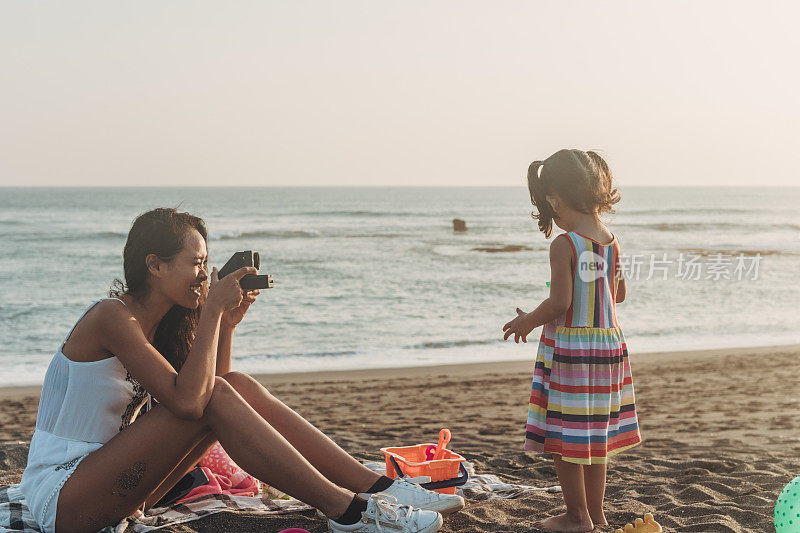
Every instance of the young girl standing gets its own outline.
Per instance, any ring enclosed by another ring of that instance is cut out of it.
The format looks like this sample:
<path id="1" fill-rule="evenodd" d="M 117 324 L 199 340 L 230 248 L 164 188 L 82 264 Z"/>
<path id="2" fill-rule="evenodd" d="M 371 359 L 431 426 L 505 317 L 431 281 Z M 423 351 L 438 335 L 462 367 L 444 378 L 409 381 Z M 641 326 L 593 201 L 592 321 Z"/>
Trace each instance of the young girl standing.
<path id="1" fill-rule="evenodd" d="M 567 512 L 533 524 L 542 530 L 556 532 L 588 532 L 606 523 L 603 506 L 608 458 L 641 442 L 634 400 L 634 391 L 625 340 L 616 318 L 615 304 L 625 300 L 626 285 L 619 266 L 620 248 L 616 238 L 599 219 L 602 213 L 612 211 L 619 198 L 606 162 L 596 153 L 562 149 L 543 161 L 535 161 L 529 166 L 528 183 L 532 202 L 536 208 L 539 228 L 549 239 L 553 222 L 565 232 L 556 237 L 550 247 L 551 280 L 549 297 L 529 314 L 517 308 L 517 316 L 503 327 L 505 340 L 514 335 L 515 342 L 526 341 L 533 328 L 543 325 L 535 367 L 527 421 L 525 449 L 552 453 Z"/>

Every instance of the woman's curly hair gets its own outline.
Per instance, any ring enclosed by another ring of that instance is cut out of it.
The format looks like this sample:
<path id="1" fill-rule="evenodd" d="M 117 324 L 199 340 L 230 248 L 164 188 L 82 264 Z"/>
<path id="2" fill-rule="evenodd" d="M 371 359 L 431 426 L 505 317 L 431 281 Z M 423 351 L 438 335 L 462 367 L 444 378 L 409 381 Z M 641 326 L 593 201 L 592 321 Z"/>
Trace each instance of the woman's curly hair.
<path id="1" fill-rule="evenodd" d="M 532 213 L 532 217 L 538 220 L 539 229 L 549 238 L 552 232 L 553 221 L 556 215 L 547 199 L 548 195 L 556 194 L 572 208 L 580 212 L 590 214 L 614 213 L 613 205 L 620 201 L 619 191 L 613 186 L 613 178 L 606 162 L 600 155 L 592 151 L 585 152 L 577 149 L 564 149 L 555 153 L 543 161 L 535 161 L 529 166 L 527 179 L 532 203 L 539 212 Z"/>

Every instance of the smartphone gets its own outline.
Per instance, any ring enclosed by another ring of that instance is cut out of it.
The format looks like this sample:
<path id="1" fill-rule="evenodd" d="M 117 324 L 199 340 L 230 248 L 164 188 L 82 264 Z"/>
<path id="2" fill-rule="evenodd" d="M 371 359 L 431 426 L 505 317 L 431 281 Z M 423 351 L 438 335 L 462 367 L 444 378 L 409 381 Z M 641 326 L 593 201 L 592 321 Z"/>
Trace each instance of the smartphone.
<path id="1" fill-rule="evenodd" d="M 208 484 L 209 480 L 205 473 L 200 467 L 197 467 L 189 472 L 174 485 L 153 507 L 166 507 L 171 505 L 191 492 L 194 488 Z"/>

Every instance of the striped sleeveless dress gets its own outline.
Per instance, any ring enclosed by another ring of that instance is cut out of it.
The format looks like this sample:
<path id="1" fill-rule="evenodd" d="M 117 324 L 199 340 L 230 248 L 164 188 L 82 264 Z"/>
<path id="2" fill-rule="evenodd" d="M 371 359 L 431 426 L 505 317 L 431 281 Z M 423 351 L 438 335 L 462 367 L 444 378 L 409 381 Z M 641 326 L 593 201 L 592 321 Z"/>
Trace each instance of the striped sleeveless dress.
<path id="1" fill-rule="evenodd" d="M 586 465 L 605 463 L 609 457 L 641 442 L 635 406 L 632 378 L 625 340 L 616 318 L 615 307 L 616 290 L 621 274 L 619 263 L 620 249 L 615 237 L 608 243 L 603 244 L 574 232 L 565 233 L 573 248 L 573 291 L 572 304 L 564 315 L 544 325 L 538 349 L 531 391 L 524 449 L 560 454 L 564 461 Z"/>

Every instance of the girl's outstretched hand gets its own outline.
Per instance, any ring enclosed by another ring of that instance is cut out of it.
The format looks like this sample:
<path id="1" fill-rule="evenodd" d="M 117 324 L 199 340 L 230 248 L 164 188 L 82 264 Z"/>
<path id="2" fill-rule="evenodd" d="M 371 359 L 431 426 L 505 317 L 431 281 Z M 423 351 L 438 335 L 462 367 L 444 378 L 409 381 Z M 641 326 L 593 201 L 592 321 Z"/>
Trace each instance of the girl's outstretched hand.
<path id="1" fill-rule="evenodd" d="M 503 326 L 503 331 L 505 331 L 504 340 L 507 340 L 514 333 L 516 343 L 519 343 L 520 337 L 524 343 L 527 343 L 527 336 L 534 328 L 528 317 L 528 314 L 518 308 L 516 310 L 517 316 Z"/>

